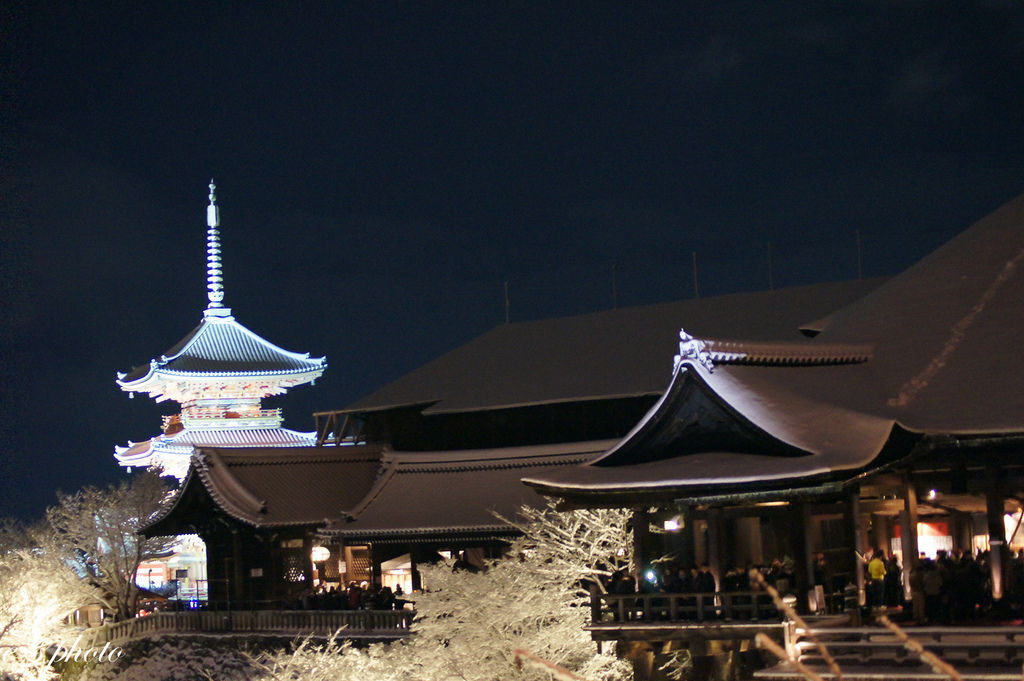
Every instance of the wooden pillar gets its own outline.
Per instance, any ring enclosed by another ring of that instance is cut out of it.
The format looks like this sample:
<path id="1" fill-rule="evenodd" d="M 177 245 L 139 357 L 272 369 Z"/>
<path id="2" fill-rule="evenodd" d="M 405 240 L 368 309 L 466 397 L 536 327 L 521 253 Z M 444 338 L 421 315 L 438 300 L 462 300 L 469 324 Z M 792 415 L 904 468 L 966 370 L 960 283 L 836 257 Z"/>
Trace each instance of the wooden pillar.
<path id="1" fill-rule="evenodd" d="M 792 530 L 792 546 L 794 561 L 795 591 L 798 599 L 797 604 L 798 612 L 810 613 L 810 592 L 814 584 L 814 564 L 812 546 L 810 539 L 812 530 L 811 523 L 811 509 L 809 504 L 803 501 L 790 503 L 790 526 Z"/>
<path id="2" fill-rule="evenodd" d="M 986 484 L 985 488 L 987 520 L 990 550 L 989 554 L 992 588 L 992 597 L 994 601 L 1001 601 L 1003 594 L 1003 580 L 1006 573 L 1007 557 L 1004 517 L 1005 509 L 1001 469 L 997 466 L 989 466 L 986 471 Z"/>
<path id="3" fill-rule="evenodd" d="M 957 512 L 952 512 L 951 516 L 953 527 L 952 531 L 953 535 L 953 547 L 969 554 L 973 554 L 973 523 L 969 513 Z"/>
<path id="4" fill-rule="evenodd" d="M 314 568 L 311 555 L 313 544 L 313 536 L 308 531 L 303 535 L 302 558 L 303 571 L 307 588 L 313 589 L 313 570 Z"/>
<path id="5" fill-rule="evenodd" d="M 864 564 L 860 557 L 860 553 L 865 548 L 864 523 L 859 498 L 859 488 L 855 487 L 847 492 L 846 505 L 847 511 L 844 524 L 845 536 L 852 568 L 852 583 L 858 588 L 858 601 L 862 607 L 865 603 L 865 591 Z"/>
<path id="6" fill-rule="evenodd" d="M 902 568 L 902 578 L 904 594 L 904 601 L 908 602 L 912 600 L 912 596 L 910 584 L 910 574 L 918 560 L 919 553 L 917 528 L 918 524 L 918 513 L 916 489 L 908 475 L 904 480 L 904 507 L 900 514 L 901 530 L 901 541 L 903 561 Z"/>
<path id="7" fill-rule="evenodd" d="M 725 553 L 724 519 L 721 508 L 710 508 L 707 513 L 707 520 L 708 530 L 707 534 L 708 554 L 708 564 L 717 584 L 721 586 L 723 574 L 723 561 Z"/>
<path id="8" fill-rule="evenodd" d="M 873 513 L 871 525 L 871 545 L 873 549 L 880 549 L 884 550 L 887 556 L 891 553 L 891 517 L 883 513 Z"/>
<path id="9" fill-rule="evenodd" d="M 368 544 L 370 563 L 370 585 L 382 585 L 382 557 L 383 551 L 375 548 L 374 544 Z"/>
<path id="10" fill-rule="evenodd" d="M 686 508 L 681 511 L 682 522 L 682 526 L 680 530 L 680 543 L 679 564 L 685 567 L 689 567 L 695 564 L 696 560 L 696 545 L 695 521 L 691 506 Z"/>
<path id="11" fill-rule="evenodd" d="M 649 542 L 649 525 L 650 521 L 648 512 L 644 509 L 634 510 L 632 518 L 633 538 L 633 555 L 634 559 L 633 572 L 638 589 L 643 584 L 646 553 Z"/>
<path id="12" fill-rule="evenodd" d="M 231 583 L 232 599 L 236 607 L 240 605 L 244 597 L 244 568 L 242 550 L 242 543 L 240 533 L 237 529 L 232 529 L 232 558 Z"/>
<path id="13" fill-rule="evenodd" d="M 422 591 L 422 578 L 418 568 L 419 562 L 417 547 L 411 544 L 408 548 L 408 552 L 410 557 L 411 587 L 414 592 L 418 591 Z"/>

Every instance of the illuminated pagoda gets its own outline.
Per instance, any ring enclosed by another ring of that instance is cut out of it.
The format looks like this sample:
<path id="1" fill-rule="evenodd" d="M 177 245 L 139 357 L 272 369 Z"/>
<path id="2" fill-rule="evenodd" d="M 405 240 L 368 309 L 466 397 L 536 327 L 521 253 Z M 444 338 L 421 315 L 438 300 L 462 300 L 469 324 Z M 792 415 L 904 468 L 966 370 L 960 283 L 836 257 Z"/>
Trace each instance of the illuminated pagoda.
<path id="1" fill-rule="evenodd" d="M 214 184 L 211 179 L 207 220 L 208 304 L 200 324 L 164 354 L 126 373 L 118 373 L 117 384 L 131 395 L 145 393 L 159 402 L 170 400 L 181 403 L 180 413 L 164 417 L 162 433 L 146 441 L 115 448 L 115 458 L 122 467 L 159 467 L 180 479 L 185 476 L 194 447 L 302 447 L 315 445 L 315 433 L 296 432 L 282 427 L 281 409 L 262 409 L 262 398 L 283 394 L 290 388 L 315 381 L 326 369 L 326 360 L 284 350 L 254 333 L 236 321 L 224 301 L 218 209 Z"/>

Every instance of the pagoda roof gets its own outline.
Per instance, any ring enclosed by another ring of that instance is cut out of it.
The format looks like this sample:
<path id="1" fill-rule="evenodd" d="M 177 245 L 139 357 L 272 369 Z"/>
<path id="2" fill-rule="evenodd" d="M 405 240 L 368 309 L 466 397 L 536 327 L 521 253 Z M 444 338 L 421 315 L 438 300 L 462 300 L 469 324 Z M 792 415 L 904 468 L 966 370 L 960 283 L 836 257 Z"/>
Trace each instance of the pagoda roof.
<path id="1" fill-rule="evenodd" d="M 661 394 L 672 373 L 664 354 L 682 325 L 701 336 L 766 341 L 801 340 L 800 325 L 810 319 L 820 317 L 880 286 L 881 278 L 736 294 L 616 309 L 583 315 L 501 325 L 346 407 L 342 412 L 371 412 L 412 405 L 422 405 L 424 414 L 474 411 L 565 402 Z"/>
<path id="2" fill-rule="evenodd" d="M 898 460 L 973 443 L 1019 441 L 1024 433 L 1024 399 L 1019 388 L 1024 371 L 1024 355 L 1016 351 L 1024 330 L 1024 194 L 993 212 L 913 267 L 859 299 L 804 326 L 815 337 L 802 344 L 835 362 L 770 361 L 769 352 L 742 362 L 731 361 L 722 342 L 692 342 L 689 355 L 681 347 L 671 384 L 640 424 L 614 448 L 590 464 L 565 471 L 526 477 L 526 482 L 544 492 L 568 498 L 595 500 L 657 495 L 662 499 L 753 492 L 770 488 L 792 494 L 794 489 L 850 479 Z M 743 342 L 732 347 L 740 357 Z"/>
<path id="3" fill-rule="evenodd" d="M 126 448 L 116 448 L 115 456 L 122 465 L 146 465 L 140 462 L 149 457 L 156 451 L 170 452 L 190 455 L 195 447 L 241 448 L 262 447 L 310 447 L 315 444 L 316 432 L 302 432 L 281 428 L 230 429 L 216 430 L 191 430 L 187 428 L 171 435 L 161 434 L 143 442 L 132 443 Z"/>
<path id="4" fill-rule="evenodd" d="M 219 377 L 285 377 L 293 385 L 309 382 L 320 376 L 327 366 L 325 358 L 310 358 L 308 353 L 302 354 L 287 351 L 271 343 L 237 322 L 225 308 L 208 310 L 200 324 L 159 358 L 118 376 L 118 383 L 124 390 L 157 393 L 162 382 Z"/>

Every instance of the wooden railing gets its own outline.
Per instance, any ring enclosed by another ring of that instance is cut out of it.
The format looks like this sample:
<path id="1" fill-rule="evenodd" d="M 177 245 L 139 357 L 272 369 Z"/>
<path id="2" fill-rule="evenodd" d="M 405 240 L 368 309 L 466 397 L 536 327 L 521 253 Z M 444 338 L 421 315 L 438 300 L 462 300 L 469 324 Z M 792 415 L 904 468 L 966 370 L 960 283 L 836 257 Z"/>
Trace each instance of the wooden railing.
<path id="1" fill-rule="evenodd" d="M 639 621 L 695 621 L 722 620 L 761 621 L 765 620 L 780 621 L 781 617 L 770 596 L 762 591 L 669 594 L 664 593 L 624 594 L 605 594 L 593 592 L 591 598 L 592 618 L 594 623 L 612 621 L 624 622 Z"/>
<path id="2" fill-rule="evenodd" d="M 92 646 L 144 637 L 154 634 L 256 633 L 270 635 L 301 636 L 307 635 L 330 636 L 340 631 L 340 637 L 366 639 L 393 639 L 408 636 L 415 612 L 410 610 L 343 610 L 339 611 L 253 611 L 215 612 L 207 611 L 161 612 L 88 630 L 82 640 L 89 638 Z"/>

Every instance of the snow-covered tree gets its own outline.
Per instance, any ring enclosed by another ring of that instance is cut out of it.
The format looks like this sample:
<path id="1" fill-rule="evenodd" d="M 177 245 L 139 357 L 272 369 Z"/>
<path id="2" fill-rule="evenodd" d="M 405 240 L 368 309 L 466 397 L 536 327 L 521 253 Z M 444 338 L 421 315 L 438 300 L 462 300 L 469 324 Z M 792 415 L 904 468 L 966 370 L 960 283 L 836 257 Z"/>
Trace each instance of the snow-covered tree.
<path id="1" fill-rule="evenodd" d="M 511 544 L 506 558 L 491 562 L 481 572 L 453 571 L 449 564 L 422 568 L 424 582 L 430 590 L 416 596 L 417 617 L 414 636 L 408 641 L 359 649 L 344 644 L 322 647 L 307 645 L 294 652 L 264 658 L 264 679 L 275 681 L 298 678 L 327 681 L 482 681 L 550 679 L 550 674 L 532 668 L 516 669 L 513 651 L 521 648 L 594 681 L 628 678 L 629 665 L 609 654 L 597 655 L 597 648 L 583 628 L 589 616 L 588 582 L 629 564 L 631 543 L 625 510 L 582 510 L 560 513 L 550 506 L 542 509 L 524 508 L 518 526 L 525 535 Z"/>
<path id="2" fill-rule="evenodd" d="M 120 620 L 134 616 L 139 595 L 136 579 L 139 564 L 170 549 L 174 539 L 164 538 L 145 539 L 135 533 L 158 510 L 169 494 L 168 486 L 155 472 L 147 471 L 117 485 L 111 485 L 104 489 L 87 487 L 71 495 L 58 494 L 58 504 L 47 510 L 47 518 L 54 541 L 65 561 L 85 583 L 95 588 L 101 602 Z"/>
<path id="3" fill-rule="evenodd" d="M 45 529 L 24 529 L 12 522 L 0 522 L 0 677 L 36 681 L 54 676 L 45 650 L 51 645 L 70 643 L 71 631 L 63 620 L 78 607 L 89 600 L 88 590 L 60 561 L 48 539 Z"/>

